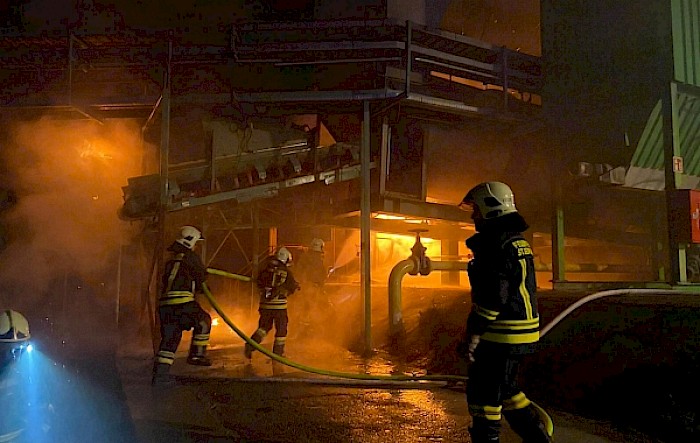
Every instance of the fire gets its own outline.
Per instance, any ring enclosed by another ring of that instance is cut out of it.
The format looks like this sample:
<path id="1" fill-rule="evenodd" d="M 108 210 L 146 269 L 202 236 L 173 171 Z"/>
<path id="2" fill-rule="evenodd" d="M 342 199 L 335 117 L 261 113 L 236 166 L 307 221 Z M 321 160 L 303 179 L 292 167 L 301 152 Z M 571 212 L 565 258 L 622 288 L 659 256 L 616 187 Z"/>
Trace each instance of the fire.
<path id="1" fill-rule="evenodd" d="M 99 140 L 95 140 L 91 141 L 85 140 L 82 147 L 79 152 L 79 158 L 92 158 L 100 160 L 112 160 L 113 156 L 108 153 L 107 147 L 102 144 Z"/>

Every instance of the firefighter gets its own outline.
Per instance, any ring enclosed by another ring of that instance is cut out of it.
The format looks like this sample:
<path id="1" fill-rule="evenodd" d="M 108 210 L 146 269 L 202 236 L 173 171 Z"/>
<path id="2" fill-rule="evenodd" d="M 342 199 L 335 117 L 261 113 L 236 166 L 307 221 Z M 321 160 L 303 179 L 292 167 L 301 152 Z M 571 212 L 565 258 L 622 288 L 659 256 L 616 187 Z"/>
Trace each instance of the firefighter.
<path id="1" fill-rule="evenodd" d="M 459 207 L 471 211 L 476 233 L 465 242 L 474 255 L 467 268 L 472 294 L 472 308 L 467 321 L 466 336 L 458 348 L 460 353 L 470 361 L 466 396 L 472 421 L 470 435 L 474 443 L 499 442 L 501 416 L 505 417 L 513 430 L 527 443 L 551 443 L 553 427 L 551 420 L 544 410 L 532 402 L 519 388 L 517 380 L 521 360 L 525 354 L 532 353 L 539 338 L 539 320 L 536 293 L 536 281 L 532 248 L 522 233 L 530 227 L 516 209 L 512 189 L 502 182 L 485 182 L 474 187 L 466 194 Z"/>
<path id="2" fill-rule="evenodd" d="M 319 238 L 314 238 L 310 243 L 308 250 L 302 255 L 299 261 L 295 266 L 297 276 L 302 284 L 307 283 L 317 288 L 323 288 L 328 276 L 328 272 L 325 266 L 325 253 L 324 248 L 325 244 L 323 240 Z"/>
<path id="3" fill-rule="evenodd" d="M 307 327 L 312 323 L 309 320 L 311 312 L 320 312 L 325 318 L 330 312 L 331 305 L 324 288 L 328 275 L 328 271 L 325 265 L 324 241 L 319 238 L 314 238 L 310 243 L 309 247 L 301 256 L 297 263 L 295 263 L 295 275 L 304 289 L 303 300 L 303 306 L 299 310 L 308 317 L 302 321 Z"/>
<path id="4" fill-rule="evenodd" d="M 29 410 L 29 404 L 23 389 L 29 374 L 22 374 L 17 364 L 23 352 L 29 350 L 30 331 L 27 319 L 19 312 L 12 310 L 3 310 L 0 314 L 0 401 L 6 406 L 0 419 L 0 442 L 9 442 L 16 441 L 24 432 Z"/>
<path id="5" fill-rule="evenodd" d="M 263 265 L 256 282 L 260 293 L 259 306 L 259 317 L 258 328 L 250 338 L 260 344 L 274 325 L 275 329 L 275 335 L 273 347 L 273 353 L 284 357 L 288 327 L 287 298 L 300 288 L 289 268 L 293 257 L 287 248 L 283 247 L 277 251 L 275 255 L 268 258 Z M 252 345 L 246 343 L 244 351 L 246 358 L 251 359 L 254 349 Z"/>
<path id="6" fill-rule="evenodd" d="M 193 226 L 183 226 L 179 237 L 168 249 L 174 256 L 166 263 L 162 279 L 162 293 L 159 299 L 159 313 L 161 342 L 154 362 L 152 384 L 170 384 L 169 372 L 175 358 L 175 354 L 182 337 L 182 331 L 193 329 L 192 338 L 187 361 L 188 365 L 211 366 L 211 361 L 205 354 L 209 342 L 211 327 L 211 317 L 195 300 L 195 294 L 202 291 L 202 286 L 207 276 L 207 270 L 200 257 L 194 251 L 198 242 L 204 240 L 201 231 Z"/>

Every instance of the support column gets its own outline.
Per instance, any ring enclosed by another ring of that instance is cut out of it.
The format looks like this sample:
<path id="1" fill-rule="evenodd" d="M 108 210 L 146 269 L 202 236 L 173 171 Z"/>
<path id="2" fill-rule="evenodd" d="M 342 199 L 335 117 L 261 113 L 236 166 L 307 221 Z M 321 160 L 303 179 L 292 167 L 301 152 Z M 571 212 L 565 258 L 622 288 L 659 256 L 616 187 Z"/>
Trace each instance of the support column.
<path id="1" fill-rule="evenodd" d="M 668 283 L 673 284 L 687 282 L 686 267 L 686 245 L 677 243 L 674 231 L 674 223 L 672 219 L 674 199 L 672 197 L 681 184 L 683 169 L 675 165 L 682 165 L 682 156 L 680 144 L 678 110 L 678 88 L 676 82 L 671 82 L 668 89 L 662 97 L 662 120 L 665 184 L 666 208 L 668 227 L 668 252 L 670 268 L 667 278 Z"/>
<path id="2" fill-rule="evenodd" d="M 552 275 L 553 287 L 556 287 L 557 282 L 562 282 L 566 280 L 565 271 L 565 243 L 564 220 L 564 193 L 562 187 L 562 179 L 559 171 L 563 171 L 562 151 L 561 153 L 562 146 L 566 146 L 563 141 L 560 129 L 552 147 L 551 159 L 553 158 L 550 178 L 551 182 L 553 199 L 553 207 L 551 235 L 552 261 Z"/>
<path id="3" fill-rule="evenodd" d="M 158 275 L 164 267 L 165 229 L 166 225 L 165 221 L 169 195 L 169 147 L 170 125 L 170 109 L 172 42 L 168 42 L 168 47 L 167 62 L 165 68 L 163 89 L 161 103 L 161 134 L 159 172 L 160 172 L 160 196 L 158 222 L 158 239 L 156 243 L 154 255 L 156 264 L 152 270 L 156 278 L 156 295 L 148 300 L 149 306 L 155 306 L 155 301 L 163 289 L 161 281 Z M 150 313 L 153 345 L 154 349 L 157 349 L 158 343 L 160 341 L 155 310 Z"/>
<path id="4" fill-rule="evenodd" d="M 552 272 L 553 282 L 562 282 L 566 280 L 565 269 L 565 243 L 564 220 L 564 210 L 561 202 L 558 198 L 555 202 L 555 209 L 552 236 Z"/>
<path id="5" fill-rule="evenodd" d="M 251 258 L 252 276 L 252 281 L 256 281 L 259 274 L 260 237 L 259 213 L 258 202 L 254 200 L 251 203 L 250 211 L 251 210 L 252 252 Z M 255 284 L 251 285 L 250 310 L 251 316 L 255 311 L 255 307 L 258 300 L 257 288 Z"/>
<path id="6" fill-rule="evenodd" d="M 363 113 L 361 143 L 361 156 L 360 154 L 362 183 L 361 190 L 361 212 L 360 216 L 361 226 L 361 275 L 362 297 L 364 304 L 364 347 L 365 355 L 369 355 L 372 353 L 371 314 L 371 281 L 370 250 L 370 172 L 370 112 L 369 101 L 363 101 Z"/>

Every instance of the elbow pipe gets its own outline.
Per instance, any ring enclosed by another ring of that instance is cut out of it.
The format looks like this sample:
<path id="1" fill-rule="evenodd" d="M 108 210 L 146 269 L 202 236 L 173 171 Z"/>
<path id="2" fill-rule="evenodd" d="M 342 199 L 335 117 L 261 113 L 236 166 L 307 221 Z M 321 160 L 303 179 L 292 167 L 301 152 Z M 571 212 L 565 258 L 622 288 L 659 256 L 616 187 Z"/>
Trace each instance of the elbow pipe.
<path id="1" fill-rule="evenodd" d="M 401 261 L 393 267 L 389 277 L 389 282 L 388 295 L 389 299 L 388 303 L 389 307 L 389 332 L 391 337 L 400 336 L 404 334 L 405 330 L 403 323 L 402 310 L 402 291 L 401 286 L 403 277 L 407 274 L 411 274 L 416 275 L 419 267 L 418 259 L 412 256 L 407 259 Z M 466 269 L 466 262 L 452 261 L 430 261 L 430 267 L 429 272 L 423 275 L 427 275 L 433 271 L 458 271 Z"/>
<path id="2" fill-rule="evenodd" d="M 402 296 L 401 285 L 403 277 L 410 272 L 415 272 L 418 268 L 417 260 L 413 257 L 401 261 L 394 266 L 390 272 L 388 294 L 389 298 L 388 302 L 389 310 L 389 333 L 391 337 L 404 335 L 405 330 L 402 315 Z"/>

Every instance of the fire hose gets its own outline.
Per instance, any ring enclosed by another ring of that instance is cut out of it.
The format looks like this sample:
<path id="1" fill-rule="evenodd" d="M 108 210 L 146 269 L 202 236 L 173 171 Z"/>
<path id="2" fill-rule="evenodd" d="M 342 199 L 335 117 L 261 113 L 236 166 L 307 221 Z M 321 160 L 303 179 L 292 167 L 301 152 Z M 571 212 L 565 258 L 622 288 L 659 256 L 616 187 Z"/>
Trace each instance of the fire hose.
<path id="1" fill-rule="evenodd" d="M 337 378 L 368 381 L 400 382 L 423 383 L 437 381 L 450 383 L 459 382 L 466 382 L 469 377 L 454 375 L 378 375 L 355 373 L 350 373 L 320 369 L 298 363 L 273 353 L 253 340 L 235 325 L 219 305 L 211 293 L 206 283 L 203 283 L 203 290 L 211 305 L 229 327 L 233 330 L 247 343 L 257 350 L 273 360 L 286 365 L 303 371 Z M 545 424 L 547 432 L 550 436 L 553 434 L 554 426 L 550 416 L 546 413 L 547 412 L 533 401 L 532 403 Z"/>
<path id="2" fill-rule="evenodd" d="M 307 372 L 339 378 L 370 381 L 401 381 L 420 382 L 433 381 L 456 382 L 466 382 L 469 377 L 453 375 L 378 375 L 349 373 L 320 369 L 301 364 L 275 354 L 266 349 L 249 337 L 235 325 L 218 304 L 205 283 L 202 288 L 211 305 L 232 330 L 236 332 L 245 342 L 273 360 L 294 368 Z M 541 329 L 540 337 L 544 337 L 559 323 L 584 304 L 606 297 L 624 295 L 672 295 L 680 292 L 672 290 L 646 289 L 620 289 L 597 292 L 582 298 L 571 305 Z M 245 281 L 250 281 L 249 277 L 209 268 L 209 273 Z M 553 424 L 551 419 L 541 407 L 533 402 L 540 415 L 544 420 L 549 434 L 553 433 Z"/>
<path id="3" fill-rule="evenodd" d="M 247 343 L 255 349 L 273 360 L 286 365 L 306 372 L 340 378 L 359 380 L 405 381 L 413 381 L 417 382 L 426 381 L 465 382 L 468 378 L 465 376 L 451 375 L 379 375 L 355 373 L 350 373 L 327 370 L 304 365 L 273 353 L 253 340 L 234 324 L 220 306 L 211 293 L 206 283 L 203 283 L 203 291 L 211 305 L 229 327 L 235 332 Z"/>
<path id="4" fill-rule="evenodd" d="M 220 306 L 209 290 L 208 285 L 204 282 L 203 291 L 213 308 L 231 329 L 235 332 L 247 343 L 257 350 L 273 360 L 286 365 L 303 371 L 337 378 L 368 381 L 401 382 L 423 383 L 437 381 L 451 383 L 468 381 L 467 376 L 435 374 L 429 375 L 379 375 L 341 372 L 322 369 L 304 365 L 273 353 L 253 340 L 237 327 Z M 574 310 L 584 303 L 609 295 L 617 295 L 622 291 L 606 291 L 606 294 L 595 294 L 579 301 L 547 325 L 543 330 L 543 335 Z M 551 436 L 555 427 L 551 418 L 542 407 L 532 401 L 532 404 L 543 421 L 547 432 Z M 248 277 L 209 268 L 207 272 L 244 281 L 250 281 Z"/>
<path id="5" fill-rule="evenodd" d="M 235 331 L 243 340 L 268 357 L 283 364 L 308 372 L 335 377 L 365 380 L 436 381 L 445 381 L 452 382 L 459 381 L 466 382 L 467 376 L 447 375 L 378 375 L 346 373 L 315 368 L 301 364 L 280 356 L 271 352 L 249 337 L 235 325 L 218 304 L 205 283 L 202 288 L 211 305 L 231 329 Z M 584 304 L 605 297 L 619 295 L 663 295 L 678 294 L 678 291 L 670 290 L 646 289 L 620 289 L 603 291 L 586 296 L 571 305 L 540 330 L 540 338 L 544 337 L 555 326 L 570 314 Z M 209 273 L 243 281 L 250 281 L 249 277 L 242 275 L 229 273 L 218 269 L 208 268 Z"/>

